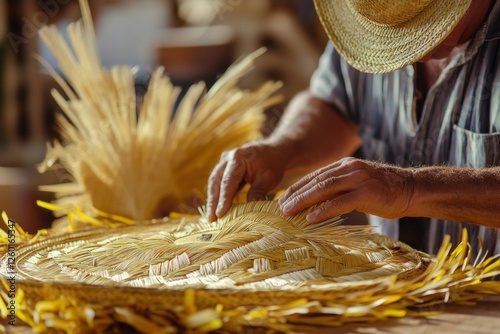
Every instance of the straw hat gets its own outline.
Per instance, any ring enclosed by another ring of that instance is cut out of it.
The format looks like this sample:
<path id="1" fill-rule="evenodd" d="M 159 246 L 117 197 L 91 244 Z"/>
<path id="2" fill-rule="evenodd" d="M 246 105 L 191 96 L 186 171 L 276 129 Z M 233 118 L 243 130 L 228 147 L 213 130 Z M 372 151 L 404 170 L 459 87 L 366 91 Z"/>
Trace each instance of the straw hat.
<path id="1" fill-rule="evenodd" d="M 317 11 L 324 28 L 339 54 L 352 66 L 361 71 L 371 73 L 387 73 L 401 68 L 415 62 L 437 46 L 448 36 L 469 8 L 472 0 L 431 0 L 411 1 L 389 0 L 314 0 Z"/>

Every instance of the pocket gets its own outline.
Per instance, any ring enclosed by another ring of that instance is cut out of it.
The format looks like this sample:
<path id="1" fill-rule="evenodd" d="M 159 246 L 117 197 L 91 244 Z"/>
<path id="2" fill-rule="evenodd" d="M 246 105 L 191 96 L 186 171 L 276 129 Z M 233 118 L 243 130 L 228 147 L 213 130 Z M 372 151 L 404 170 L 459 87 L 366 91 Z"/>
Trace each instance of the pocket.
<path id="1" fill-rule="evenodd" d="M 455 166 L 479 168 L 484 167 L 496 166 L 500 165 L 500 133 L 478 133 L 464 129 L 454 124 L 451 141 L 450 156 L 450 163 Z"/>

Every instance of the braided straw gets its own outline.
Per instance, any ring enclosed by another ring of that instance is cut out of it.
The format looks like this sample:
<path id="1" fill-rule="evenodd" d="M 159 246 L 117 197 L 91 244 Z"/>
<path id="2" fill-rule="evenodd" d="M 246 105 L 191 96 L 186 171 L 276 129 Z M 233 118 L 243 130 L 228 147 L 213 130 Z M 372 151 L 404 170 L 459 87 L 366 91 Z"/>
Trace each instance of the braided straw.
<path id="1" fill-rule="evenodd" d="M 280 286 L 286 290 L 295 290 L 303 285 L 311 286 L 321 283 L 325 290 L 329 283 L 356 281 L 403 273 L 407 276 L 415 276 L 425 269 L 421 255 L 407 246 L 368 232 L 371 227 L 338 227 L 339 219 L 320 225 L 307 225 L 304 213 L 292 218 L 284 217 L 280 212 L 277 202 L 257 202 L 235 206 L 228 215 L 214 223 L 195 221 L 178 225 L 170 232 L 164 224 L 134 226 L 129 229 L 79 233 L 48 239 L 18 251 L 16 273 L 23 279 L 53 282 L 78 282 L 101 286 L 124 286 L 161 289 L 181 289 L 194 288 L 244 290 L 269 290 Z"/>
<path id="2" fill-rule="evenodd" d="M 471 260 L 465 229 L 462 243 L 450 254 L 449 237 L 435 259 L 400 242 L 370 232 L 370 226 L 342 226 L 338 218 L 316 225 L 308 225 L 305 219 L 306 211 L 294 217 L 283 216 L 276 201 L 235 205 L 226 216 L 213 223 L 208 223 L 205 218 L 177 220 L 155 224 L 144 224 L 114 229 L 92 229 L 59 236 L 41 237 L 35 243 L 28 238 L 16 248 L 16 267 L 10 266 L 7 253 L 0 261 L 0 273 L 6 277 L 14 271 L 17 285 L 16 303 L 20 319 L 40 333 L 55 331 L 66 333 L 95 332 L 115 332 L 125 323 L 144 333 L 173 333 L 186 330 L 196 332 L 239 332 L 246 326 L 285 332 L 309 330 L 318 326 L 331 326 L 354 321 L 370 321 L 418 314 L 414 307 L 454 301 L 468 301 L 487 293 L 500 293 L 499 282 L 480 282 L 500 273 L 500 261 L 493 258 Z M 2 297 L 7 304 L 10 285 L 4 284 Z M 0 298 L 0 315 L 6 317 L 8 304 L 2 305 Z"/>
<path id="3" fill-rule="evenodd" d="M 421 0 L 417 1 L 383 0 L 314 0 L 315 6 L 323 26 L 336 49 L 343 58 L 352 66 L 361 71 L 369 73 L 385 73 L 394 71 L 416 62 L 442 42 L 451 32 L 470 6 L 472 0 Z"/>

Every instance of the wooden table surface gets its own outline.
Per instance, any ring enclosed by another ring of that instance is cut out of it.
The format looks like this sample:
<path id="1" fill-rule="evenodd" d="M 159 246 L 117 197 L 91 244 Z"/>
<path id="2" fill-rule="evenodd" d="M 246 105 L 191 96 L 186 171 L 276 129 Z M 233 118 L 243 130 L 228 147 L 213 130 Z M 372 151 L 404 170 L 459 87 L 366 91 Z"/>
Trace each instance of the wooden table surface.
<path id="1" fill-rule="evenodd" d="M 433 316 L 418 318 L 406 318 L 379 322 L 367 324 L 350 324 L 335 328 L 316 331 L 315 334 L 325 334 L 329 333 L 342 334 L 432 334 L 436 333 L 441 334 L 491 334 L 500 333 L 500 296 L 491 296 L 477 302 L 476 306 L 467 306 L 452 304 L 436 306 L 433 310 L 445 311 L 443 313 Z"/>
<path id="2" fill-rule="evenodd" d="M 500 296 L 491 296 L 477 302 L 477 306 L 465 306 L 453 304 L 438 306 L 433 309 L 443 311 L 442 314 L 427 317 L 417 318 L 407 318 L 383 321 L 374 323 L 362 324 L 351 324 L 327 329 L 323 329 L 313 332 L 315 334 L 325 334 L 329 333 L 342 334 L 445 334 L 491 334 L 500 333 Z M 7 328 L 7 334 L 35 334 L 28 328 L 15 327 L 17 328 Z"/>

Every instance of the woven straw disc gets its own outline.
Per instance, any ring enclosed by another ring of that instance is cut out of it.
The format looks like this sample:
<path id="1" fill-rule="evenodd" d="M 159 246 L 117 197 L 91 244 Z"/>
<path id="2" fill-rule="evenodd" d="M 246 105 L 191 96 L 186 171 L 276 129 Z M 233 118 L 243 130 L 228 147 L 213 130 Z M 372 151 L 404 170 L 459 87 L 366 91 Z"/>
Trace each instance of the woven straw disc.
<path id="1" fill-rule="evenodd" d="M 377 280 L 395 274 L 404 279 L 414 278 L 426 270 L 430 258 L 402 243 L 370 232 L 366 226 L 339 226 L 340 219 L 318 225 L 308 225 L 305 220 L 306 212 L 292 218 L 283 216 L 280 212 L 277 202 L 257 202 L 235 206 L 229 214 L 213 223 L 197 219 L 157 224 L 137 225 L 126 228 L 85 231 L 47 239 L 18 248 L 16 271 L 27 293 L 43 292 L 45 299 L 49 295 L 68 294 L 84 300 L 102 297 L 102 293 L 125 299 L 138 293 L 142 298 L 160 298 L 162 305 L 175 305 L 182 301 L 184 291 L 190 288 L 204 292 L 208 298 L 202 298 L 200 308 L 223 303 L 227 308 L 242 305 L 271 305 L 297 299 L 302 295 L 318 300 L 331 298 L 340 291 L 346 292 L 377 284 Z M 1 273 L 8 274 L 7 260 L 2 259 Z M 41 287 L 41 282 L 51 282 Z"/>

